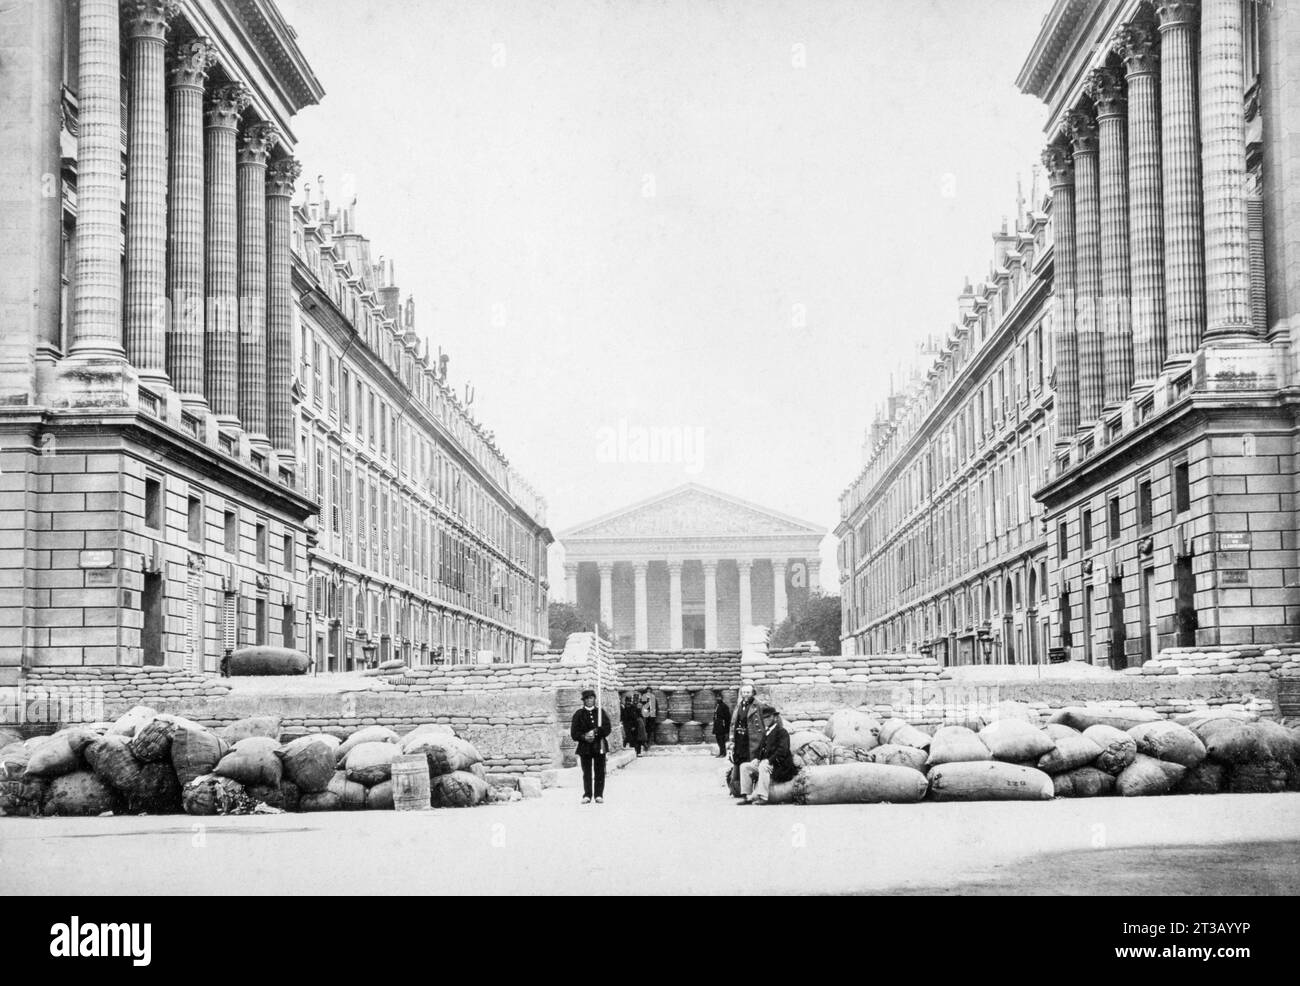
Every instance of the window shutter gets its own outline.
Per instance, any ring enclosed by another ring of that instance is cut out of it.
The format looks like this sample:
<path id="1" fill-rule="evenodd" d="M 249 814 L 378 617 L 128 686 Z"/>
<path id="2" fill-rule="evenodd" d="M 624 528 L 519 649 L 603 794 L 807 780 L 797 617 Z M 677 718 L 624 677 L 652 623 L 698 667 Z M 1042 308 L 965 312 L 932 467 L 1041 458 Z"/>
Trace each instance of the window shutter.
<path id="1" fill-rule="evenodd" d="M 1256 331 L 1263 334 L 1268 328 L 1267 302 L 1265 278 L 1264 223 L 1262 199 L 1257 195 L 1248 195 L 1246 200 L 1248 233 L 1248 253 L 1250 272 L 1250 304 L 1252 321 Z"/>

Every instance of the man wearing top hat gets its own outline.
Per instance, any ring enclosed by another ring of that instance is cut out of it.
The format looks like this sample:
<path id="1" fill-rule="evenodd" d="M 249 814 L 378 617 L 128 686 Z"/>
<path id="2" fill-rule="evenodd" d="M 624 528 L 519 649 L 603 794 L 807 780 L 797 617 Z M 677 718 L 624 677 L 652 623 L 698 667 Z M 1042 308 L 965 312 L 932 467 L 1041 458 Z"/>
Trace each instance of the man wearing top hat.
<path id="1" fill-rule="evenodd" d="M 576 751 L 582 765 L 584 793 L 582 804 L 590 804 L 593 796 L 593 767 L 594 771 L 594 797 L 597 804 L 604 803 L 603 794 L 606 768 L 607 738 L 611 731 L 610 717 L 596 707 L 596 691 L 589 689 L 582 691 L 583 706 L 574 713 L 571 724 L 571 737 L 577 744 Z"/>

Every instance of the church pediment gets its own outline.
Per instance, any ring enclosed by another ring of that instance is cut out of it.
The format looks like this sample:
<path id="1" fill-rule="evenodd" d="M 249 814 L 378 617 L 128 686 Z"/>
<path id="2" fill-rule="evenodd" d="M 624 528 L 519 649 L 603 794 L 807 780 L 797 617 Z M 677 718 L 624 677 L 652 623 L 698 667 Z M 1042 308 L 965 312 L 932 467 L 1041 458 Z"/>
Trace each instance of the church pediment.
<path id="1" fill-rule="evenodd" d="M 825 532 L 823 528 L 700 486 L 688 485 L 577 526 L 559 536 L 562 541 L 601 539 L 709 538 L 763 536 L 821 537 Z"/>

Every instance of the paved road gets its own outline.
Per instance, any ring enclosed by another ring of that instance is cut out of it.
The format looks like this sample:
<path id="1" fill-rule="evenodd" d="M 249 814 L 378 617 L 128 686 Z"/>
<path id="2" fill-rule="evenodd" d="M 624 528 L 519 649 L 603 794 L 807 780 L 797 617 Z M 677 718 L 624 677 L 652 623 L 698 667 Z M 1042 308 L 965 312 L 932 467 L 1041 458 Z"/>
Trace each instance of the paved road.
<path id="1" fill-rule="evenodd" d="M 721 761 L 701 756 L 645 757 L 610 778 L 606 805 L 581 806 L 573 788 L 549 789 L 541 800 L 420 814 L 346 813 L 196 819 L 182 816 L 91 819 L 0 819 L 0 885 L 5 893 L 203 893 L 236 894 L 433 892 L 438 893 L 632 892 L 717 894 L 743 890 L 785 893 L 1222 893 L 1295 894 L 1300 892 L 1300 793 L 1012 803 L 736 808 L 720 785 Z"/>

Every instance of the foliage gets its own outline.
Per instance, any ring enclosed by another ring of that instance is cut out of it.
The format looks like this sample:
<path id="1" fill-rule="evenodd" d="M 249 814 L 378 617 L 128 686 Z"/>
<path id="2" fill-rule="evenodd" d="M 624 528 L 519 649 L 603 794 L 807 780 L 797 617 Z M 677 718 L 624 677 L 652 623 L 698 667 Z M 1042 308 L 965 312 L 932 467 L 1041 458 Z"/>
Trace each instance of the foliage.
<path id="1" fill-rule="evenodd" d="M 774 630 L 768 647 L 773 650 L 791 646 L 802 641 L 815 640 L 823 655 L 840 655 L 841 611 L 840 596 L 818 592 L 810 596 L 799 612 L 793 613 Z"/>
<path id="2" fill-rule="evenodd" d="M 562 651 L 570 634 L 580 632 L 591 632 L 594 621 L 576 607 L 568 603 L 552 602 L 549 607 L 548 624 L 551 651 Z M 604 639 L 610 640 L 609 629 L 600 623 L 600 631 Z"/>

